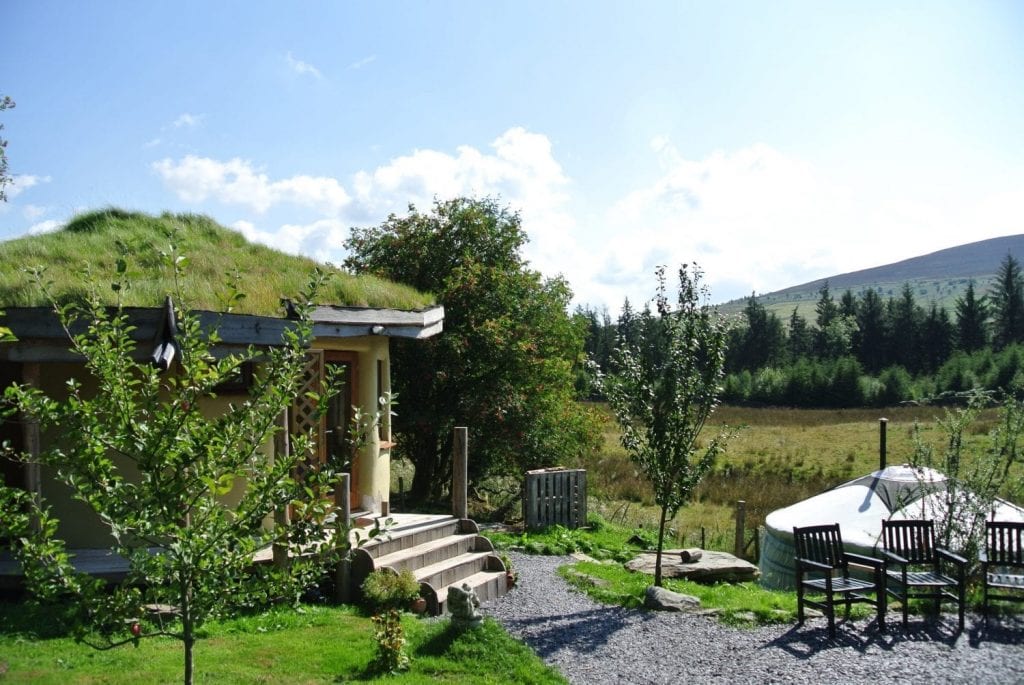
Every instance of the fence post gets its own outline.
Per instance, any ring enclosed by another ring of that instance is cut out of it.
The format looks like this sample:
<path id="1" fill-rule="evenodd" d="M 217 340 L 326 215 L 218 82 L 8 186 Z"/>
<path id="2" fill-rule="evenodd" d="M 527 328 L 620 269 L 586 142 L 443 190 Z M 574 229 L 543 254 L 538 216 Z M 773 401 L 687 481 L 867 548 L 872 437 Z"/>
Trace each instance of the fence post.
<path id="1" fill-rule="evenodd" d="M 453 443 L 453 466 L 452 499 L 453 514 L 457 518 L 468 518 L 468 427 L 455 427 Z"/>
<path id="2" fill-rule="evenodd" d="M 736 507 L 736 525 L 735 550 L 735 556 L 743 559 L 745 531 L 745 515 L 746 503 L 742 500 L 738 500 Z"/>

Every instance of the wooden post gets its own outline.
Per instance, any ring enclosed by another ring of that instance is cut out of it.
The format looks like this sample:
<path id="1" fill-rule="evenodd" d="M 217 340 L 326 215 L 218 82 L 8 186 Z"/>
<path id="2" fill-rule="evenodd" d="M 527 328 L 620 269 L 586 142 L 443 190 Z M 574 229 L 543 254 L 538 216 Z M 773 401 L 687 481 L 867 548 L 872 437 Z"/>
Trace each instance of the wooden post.
<path id="1" fill-rule="evenodd" d="M 745 513 L 746 503 L 742 500 L 738 500 L 736 507 L 736 526 L 735 549 L 735 556 L 743 559 L 745 531 Z"/>
<path id="2" fill-rule="evenodd" d="M 887 448 L 886 444 L 887 440 L 887 418 L 879 418 L 879 470 L 885 469 L 887 464 Z"/>
<path id="3" fill-rule="evenodd" d="M 290 451 L 288 411 L 283 411 L 279 420 L 279 429 L 274 435 L 274 459 L 286 459 Z M 278 539 L 273 543 L 272 550 L 273 563 L 280 568 L 286 568 L 289 562 L 287 544 Z M 276 507 L 273 514 L 276 527 L 287 527 L 289 523 L 288 505 Z"/>
<path id="4" fill-rule="evenodd" d="M 351 475 L 348 473 L 341 473 L 339 483 L 335 491 L 335 505 L 338 509 L 337 516 L 339 521 L 343 526 L 346 531 L 351 527 L 351 498 L 350 494 L 351 482 Z"/>
<path id="5" fill-rule="evenodd" d="M 453 515 L 457 518 L 468 518 L 468 427 L 455 427 L 453 443 L 453 466 L 452 499 Z"/>
<path id="6" fill-rule="evenodd" d="M 42 501 L 41 468 L 39 461 L 39 457 L 41 453 L 41 444 L 39 423 L 33 418 L 25 416 L 23 423 L 23 439 L 26 452 L 31 456 L 31 460 L 25 464 L 24 475 L 24 483 L 26 491 L 31 493 L 36 507 L 41 507 Z M 23 383 L 33 388 L 38 388 L 40 380 L 40 363 L 24 363 L 23 368 Z M 31 524 L 33 531 L 37 533 L 41 531 L 41 523 L 38 517 L 33 516 Z"/>
<path id="7" fill-rule="evenodd" d="M 335 492 L 335 502 L 338 509 L 336 514 L 339 522 L 338 535 L 350 536 L 351 520 L 351 500 L 350 493 L 351 475 L 347 473 L 342 473 L 338 488 Z M 335 600 L 341 603 L 348 603 L 351 599 L 351 568 L 349 555 L 345 552 L 335 568 Z"/>

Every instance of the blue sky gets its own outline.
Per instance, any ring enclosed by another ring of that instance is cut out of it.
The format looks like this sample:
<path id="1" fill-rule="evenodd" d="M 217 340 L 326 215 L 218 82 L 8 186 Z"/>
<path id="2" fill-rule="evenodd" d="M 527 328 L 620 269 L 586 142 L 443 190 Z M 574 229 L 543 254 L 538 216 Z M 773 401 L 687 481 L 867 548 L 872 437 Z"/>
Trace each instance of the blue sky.
<path id="1" fill-rule="evenodd" d="M 14 183 L 0 209 L 0 240 L 57 228 L 77 211 L 107 206 L 204 213 L 274 247 L 339 262 L 349 227 L 378 224 L 390 213 L 455 195 L 495 195 L 522 214 L 532 266 L 568 278 L 579 302 L 617 310 L 625 297 L 638 304 L 653 294 L 655 265 L 698 261 L 717 302 L 889 262 L 980 239 L 1024 232 L 1024 4 L 1017 2 L 446 2 L 62 2 L 7 0 L 0 5 L 0 94 L 12 95 L 18 107 L 0 114 Z"/>

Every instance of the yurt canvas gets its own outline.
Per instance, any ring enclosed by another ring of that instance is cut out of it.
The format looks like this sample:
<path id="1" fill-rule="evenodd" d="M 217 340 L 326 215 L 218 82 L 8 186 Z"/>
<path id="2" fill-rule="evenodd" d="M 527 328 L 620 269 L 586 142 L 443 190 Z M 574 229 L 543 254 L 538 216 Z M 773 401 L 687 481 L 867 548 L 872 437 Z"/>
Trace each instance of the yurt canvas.
<path id="1" fill-rule="evenodd" d="M 761 585 L 771 588 L 791 588 L 795 586 L 793 527 L 839 523 L 844 544 L 849 552 L 872 555 L 881 532 L 881 521 L 910 503 L 945 487 L 945 475 L 931 469 L 901 465 L 891 466 L 837 486 L 825 492 L 771 513 L 765 518 L 765 529 L 762 537 L 760 559 Z"/>
<path id="2" fill-rule="evenodd" d="M 835 487 L 823 493 L 771 513 L 766 517 L 760 556 L 761 585 L 769 588 L 788 589 L 795 586 L 793 527 L 839 523 L 845 548 L 851 552 L 874 556 L 881 534 L 882 519 L 938 519 L 947 507 L 946 475 L 932 469 L 904 465 L 891 466 Z M 1008 521 L 1024 521 L 1024 509 L 998 498 L 993 506 L 992 518 Z"/>

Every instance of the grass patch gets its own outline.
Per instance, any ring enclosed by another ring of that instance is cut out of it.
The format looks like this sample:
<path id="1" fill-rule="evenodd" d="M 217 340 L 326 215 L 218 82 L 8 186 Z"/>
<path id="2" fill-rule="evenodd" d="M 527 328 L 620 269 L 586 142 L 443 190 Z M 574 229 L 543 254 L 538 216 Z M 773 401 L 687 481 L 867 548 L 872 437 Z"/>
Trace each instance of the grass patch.
<path id="1" fill-rule="evenodd" d="M 613 560 L 623 562 L 633 558 L 638 551 L 656 546 L 656 537 L 652 531 L 609 524 L 600 515 L 591 515 L 588 519 L 588 528 L 568 529 L 558 525 L 551 526 L 543 530 L 517 533 L 502 531 L 482 531 L 483 535 L 491 539 L 499 550 L 514 550 L 532 554 L 559 556 L 580 552 L 600 560 Z"/>
<path id="2" fill-rule="evenodd" d="M 780 623 L 793 623 L 796 619 L 796 597 L 794 592 L 766 590 L 755 583 L 719 583 L 707 585 L 680 579 L 664 579 L 664 587 L 673 591 L 697 597 L 704 609 L 714 610 L 723 622 L 731 625 L 746 626 Z M 653 584 L 653 576 L 628 570 L 616 563 L 578 562 L 561 568 L 559 572 L 569 583 L 583 591 L 597 601 L 634 608 L 642 606 L 646 589 Z M 852 615 L 858 615 L 856 606 Z"/>
<path id="3" fill-rule="evenodd" d="M 403 617 L 411 660 L 410 671 L 393 676 L 380 676 L 368 670 L 375 651 L 370 620 L 352 607 L 303 606 L 298 609 L 282 608 L 258 615 L 208 623 L 196 650 L 196 681 L 207 683 L 287 683 L 376 682 L 413 683 L 565 683 L 560 674 L 545 665 L 526 645 L 510 637 L 498 624 L 488 619 L 480 629 L 457 633 L 449 631 L 449 622 Z M 123 683 L 140 684 L 178 682 L 182 675 L 182 648 L 178 641 L 164 638 L 144 639 L 136 649 L 129 646 L 98 652 L 69 638 L 60 621 L 60 610 L 8 603 L 0 605 L 0 668 L 6 667 L 5 683 Z"/>

